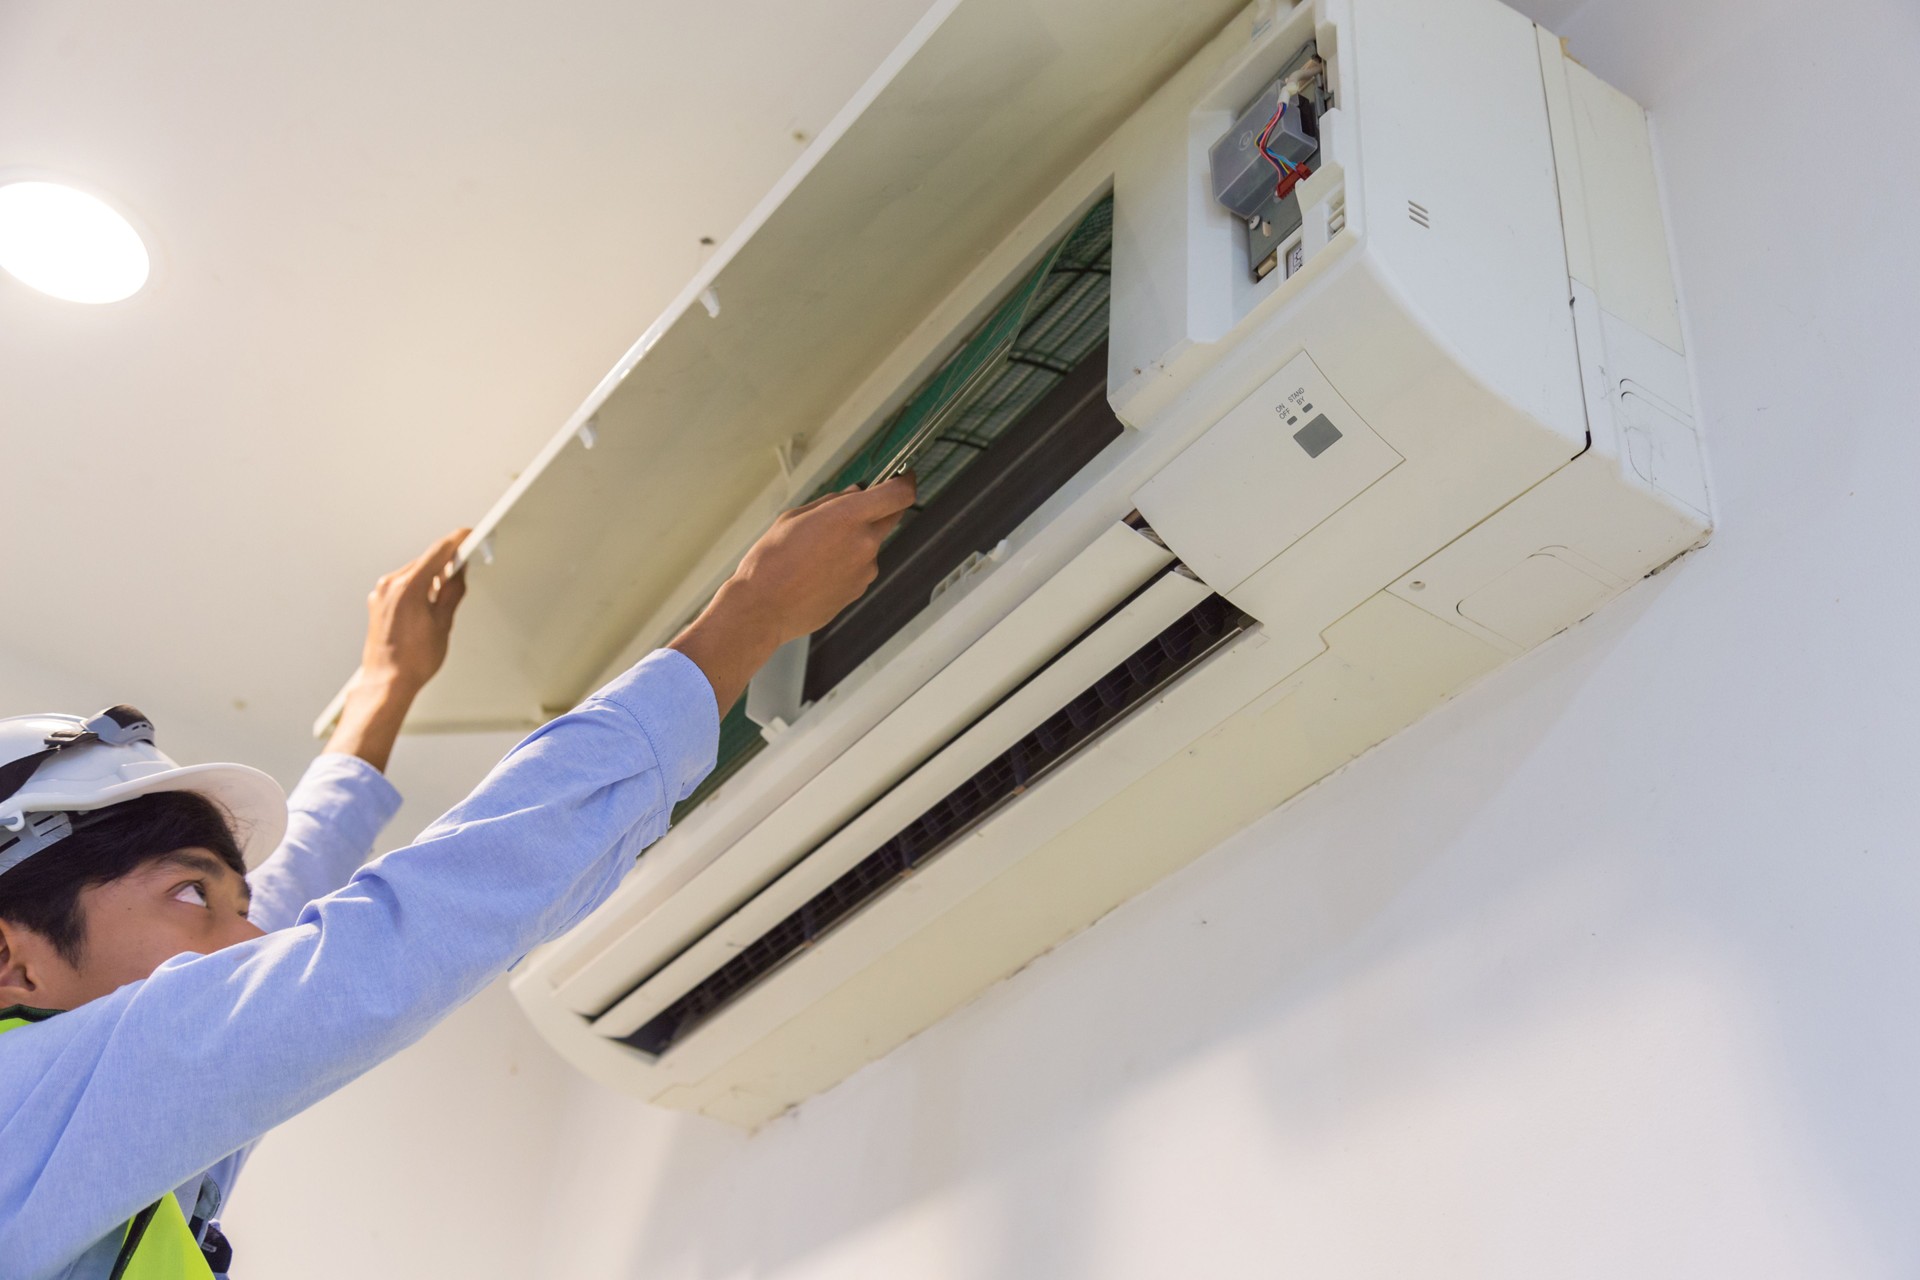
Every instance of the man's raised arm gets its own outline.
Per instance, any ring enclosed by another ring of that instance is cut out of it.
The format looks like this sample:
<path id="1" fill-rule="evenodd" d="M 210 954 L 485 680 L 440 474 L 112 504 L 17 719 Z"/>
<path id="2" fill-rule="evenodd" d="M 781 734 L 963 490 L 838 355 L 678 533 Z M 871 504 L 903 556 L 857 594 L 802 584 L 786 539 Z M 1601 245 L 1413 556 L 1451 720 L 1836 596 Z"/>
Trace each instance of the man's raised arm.
<path id="1" fill-rule="evenodd" d="M 292 927 L 207 955 L 178 955 L 149 976 L 71 1011 L 0 1037 L 0 1127 L 8 1152 L 0 1166 L 0 1255 L 13 1275 L 53 1273 L 157 1198 L 414 1041 L 518 958 L 605 899 L 642 849 L 665 832 L 670 810 L 712 768 L 720 714 L 774 646 L 818 628 L 865 589 L 880 539 L 913 498 L 908 482 L 829 499 L 783 519 L 755 546 L 733 582 L 681 637 L 515 747 L 470 796 L 405 848 L 368 863 L 344 887 L 307 905 Z"/>

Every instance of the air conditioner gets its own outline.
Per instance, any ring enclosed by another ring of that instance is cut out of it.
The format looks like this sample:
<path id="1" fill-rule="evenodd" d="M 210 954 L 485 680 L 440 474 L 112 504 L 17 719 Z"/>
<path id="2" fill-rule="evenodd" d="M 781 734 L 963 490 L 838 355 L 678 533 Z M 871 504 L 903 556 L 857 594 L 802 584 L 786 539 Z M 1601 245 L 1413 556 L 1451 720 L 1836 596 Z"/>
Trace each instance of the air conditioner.
<path id="1" fill-rule="evenodd" d="M 938 6 L 565 428 L 477 532 L 466 647 L 419 713 L 417 728 L 538 723 L 674 632 L 780 507 L 913 456 L 926 501 L 888 547 L 882 580 L 856 610 L 775 661 L 723 727 L 720 767 L 608 903 L 519 968 L 512 990 L 547 1039 L 598 1080 L 660 1102 L 752 1126 L 841 1079 L 1471 683 L 1705 541 L 1711 517 L 1644 113 L 1564 55 L 1559 41 L 1494 0 L 1304 0 L 1290 8 L 1137 0 L 960 0 Z"/>

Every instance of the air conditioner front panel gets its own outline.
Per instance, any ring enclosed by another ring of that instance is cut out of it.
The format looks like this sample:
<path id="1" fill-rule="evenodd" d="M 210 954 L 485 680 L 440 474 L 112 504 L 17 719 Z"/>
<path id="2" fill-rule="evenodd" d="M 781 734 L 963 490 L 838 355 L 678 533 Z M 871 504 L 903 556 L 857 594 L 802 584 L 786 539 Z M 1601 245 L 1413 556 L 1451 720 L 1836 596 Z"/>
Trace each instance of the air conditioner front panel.
<path id="1" fill-rule="evenodd" d="M 1212 593 L 1205 585 L 1178 573 L 1168 571 L 955 738 L 918 769 L 811 850 L 780 877 L 654 973 L 594 1022 L 596 1031 L 613 1038 L 625 1037 L 826 887 L 874 849 L 903 828 L 1128 655 Z"/>

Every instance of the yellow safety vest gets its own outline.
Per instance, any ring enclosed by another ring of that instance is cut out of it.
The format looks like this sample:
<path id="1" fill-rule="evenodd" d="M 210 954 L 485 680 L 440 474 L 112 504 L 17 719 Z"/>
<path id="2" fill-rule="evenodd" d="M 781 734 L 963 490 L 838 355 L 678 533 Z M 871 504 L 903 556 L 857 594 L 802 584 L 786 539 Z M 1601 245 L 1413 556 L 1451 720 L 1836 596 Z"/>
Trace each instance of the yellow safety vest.
<path id="1" fill-rule="evenodd" d="M 213 1280 L 214 1273 L 186 1221 L 173 1194 L 167 1193 L 132 1218 L 121 1232 L 122 1243 L 109 1280 Z M 43 1020 L 58 1012 L 14 1006 L 0 1011 L 0 1034 Z"/>

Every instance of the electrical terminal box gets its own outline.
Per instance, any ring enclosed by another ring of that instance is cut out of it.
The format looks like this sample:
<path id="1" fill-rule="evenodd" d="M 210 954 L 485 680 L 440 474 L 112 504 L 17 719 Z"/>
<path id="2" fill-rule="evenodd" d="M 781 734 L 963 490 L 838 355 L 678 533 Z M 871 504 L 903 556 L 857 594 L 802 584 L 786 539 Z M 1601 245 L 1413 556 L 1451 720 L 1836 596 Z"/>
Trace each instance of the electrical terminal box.
<path id="1" fill-rule="evenodd" d="M 1312 104 L 1300 93 L 1288 97 L 1285 110 L 1279 109 L 1287 78 L 1281 77 L 1272 82 L 1238 117 L 1229 131 L 1212 146 L 1209 156 L 1214 198 L 1224 207 L 1246 221 L 1254 221 L 1274 198 L 1275 188 L 1284 180 L 1285 170 L 1303 165 L 1318 155 L 1318 141 Z M 1278 166 L 1261 151 L 1264 135 L 1266 151 L 1283 162 Z"/>
<path id="2" fill-rule="evenodd" d="M 1257 281 L 1279 266 L 1283 246 L 1301 230 L 1302 214 L 1293 188 L 1312 171 L 1320 155 L 1318 116 L 1329 105 L 1324 74 L 1315 46 L 1310 43 L 1295 54 L 1284 69 L 1238 114 L 1231 127 L 1208 150 L 1213 199 L 1247 225 L 1249 267 Z"/>

